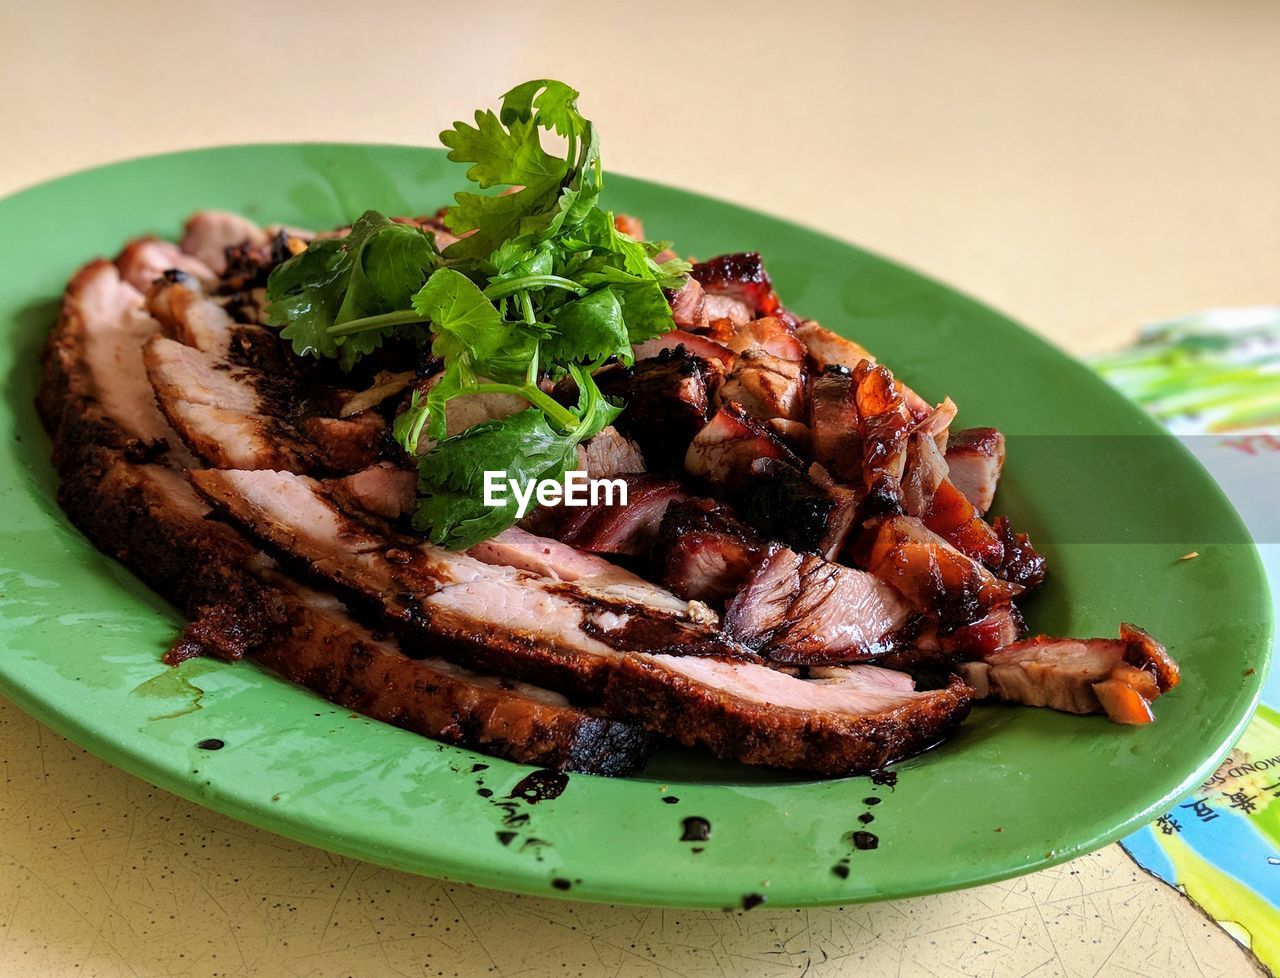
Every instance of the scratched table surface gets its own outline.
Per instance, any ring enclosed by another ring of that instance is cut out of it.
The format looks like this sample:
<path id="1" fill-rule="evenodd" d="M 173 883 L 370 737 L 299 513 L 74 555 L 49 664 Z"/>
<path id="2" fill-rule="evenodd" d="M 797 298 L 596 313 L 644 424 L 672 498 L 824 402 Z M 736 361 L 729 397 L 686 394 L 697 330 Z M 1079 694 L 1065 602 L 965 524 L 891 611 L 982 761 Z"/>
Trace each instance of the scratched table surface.
<path id="1" fill-rule="evenodd" d="M 1275 302 L 1280 258 L 1280 58 L 1280 6 L 1247 1 L 1038 4 L 739 3 L 629 7 L 533 2 L 511 11 L 476 5 L 221 2 L 186 10 L 158 0 L 111 4 L 47 1 L 0 8 L 0 194 L 87 166 L 140 154 L 221 143 L 304 139 L 421 142 L 516 81 L 551 74 L 575 83 L 603 133 L 606 165 L 773 211 L 885 252 L 978 295 L 1079 355 L 1123 345 L 1139 323 L 1213 305 Z M 1251 974 L 1251 959 L 1183 897 L 1139 871 L 1117 847 L 1017 880 L 953 894 L 862 907 L 727 914 L 582 905 L 444 885 L 300 846 L 178 800 L 98 761 L 0 699 L 0 975 L 577 975 L 642 976 Z"/>

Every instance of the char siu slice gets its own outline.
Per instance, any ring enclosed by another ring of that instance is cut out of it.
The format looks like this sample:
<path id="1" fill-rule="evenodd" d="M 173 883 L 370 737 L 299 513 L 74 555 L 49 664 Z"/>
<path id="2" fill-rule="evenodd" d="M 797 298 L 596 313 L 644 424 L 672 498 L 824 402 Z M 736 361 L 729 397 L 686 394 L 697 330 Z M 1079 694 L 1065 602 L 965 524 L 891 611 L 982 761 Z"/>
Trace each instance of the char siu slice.
<path id="1" fill-rule="evenodd" d="M 699 334 L 690 333 L 682 329 L 675 329 L 633 347 L 634 362 L 637 363 L 660 356 L 665 351 L 675 351 L 682 346 L 688 354 L 703 360 L 716 361 L 728 369 L 735 360 L 734 352 L 722 344 Z"/>
<path id="2" fill-rule="evenodd" d="M 839 366 L 825 369 L 811 378 L 809 385 L 809 422 L 812 458 L 843 484 L 851 485 L 860 483 L 862 452 L 859 419 L 852 376 L 848 369 Z"/>
<path id="3" fill-rule="evenodd" d="M 713 321 L 718 318 L 739 319 L 732 315 L 724 317 L 715 315 L 713 298 L 720 297 L 739 303 L 749 311 L 749 318 L 776 316 L 790 323 L 793 318 L 785 310 L 773 289 L 771 280 L 758 253 L 738 253 L 719 256 L 705 262 L 695 263 L 690 274 L 702 284 L 706 297 L 705 304 L 708 318 Z"/>
<path id="4" fill-rule="evenodd" d="M 982 661 L 962 664 L 961 671 L 980 698 L 988 698 L 1075 713 L 1105 712 L 1117 723 L 1148 723 L 1153 717 L 1147 704 L 1179 683 L 1179 669 L 1162 645 L 1141 629 L 1129 624 L 1121 624 L 1119 639 L 1060 639 L 1041 636 L 1019 642 L 983 657 Z"/>
<path id="5" fill-rule="evenodd" d="M 860 435 L 863 449 L 862 466 L 862 487 L 865 491 L 864 504 L 866 516 L 888 515 L 903 512 L 902 481 L 906 463 L 908 439 L 915 422 L 905 403 L 901 387 L 885 367 L 864 362 L 856 367 L 853 374 L 856 407 L 861 422 Z"/>
<path id="6" fill-rule="evenodd" d="M 902 594 L 914 608 L 946 626 L 958 626 L 972 623 L 1009 602 L 1024 588 L 998 578 L 992 572 L 957 550 L 912 517 L 890 517 L 880 524 L 868 561 L 868 570 Z"/>
<path id="7" fill-rule="evenodd" d="M 642 474 L 621 476 L 627 485 L 627 505 L 620 504 L 573 507 L 563 505 L 538 507 L 521 523 L 530 532 L 557 540 L 587 552 L 644 556 L 650 553 L 664 514 L 671 503 L 690 498 L 689 494 L 675 481 Z"/>
<path id="8" fill-rule="evenodd" d="M 1012 644 L 1022 638 L 1026 630 L 1022 616 L 1014 605 L 1010 604 L 996 608 L 983 617 L 969 624 L 955 627 L 941 627 L 931 623 L 922 630 L 913 643 L 917 650 L 939 653 L 952 658 L 959 657 L 976 659 Z"/>
<path id="9" fill-rule="evenodd" d="M 1000 536 L 993 527 L 984 521 L 970 502 L 948 478 L 944 478 L 935 489 L 922 518 L 923 524 L 964 554 L 992 568 L 999 567 L 1004 558 L 1004 547 Z"/>
<path id="10" fill-rule="evenodd" d="M 796 325 L 795 336 L 805 347 L 810 360 L 817 371 L 821 372 L 833 367 L 840 368 L 851 373 L 863 360 L 875 365 L 877 359 L 864 347 L 829 330 L 810 320 L 805 320 Z"/>
<path id="11" fill-rule="evenodd" d="M 952 433 L 946 447 L 946 455 L 951 481 L 982 516 L 991 508 L 1005 459 L 1005 438 L 996 428 L 971 428 Z"/>
<path id="12" fill-rule="evenodd" d="M 831 559 L 840 553 L 855 523 L 859 500 L 854 492 L 831 481 L 820 468 L 812 466 L 808 475 L 793 466 L 775 459 L 761 458 L 752 463 L 737 492 L 738 510 L 746 521 L 767 538 L 779 541 L 799 551 L 817 553 Z"/>
<path id="13" fill-rule="evenodd" d="M 804 360 L 807 352 L 803 343 L 796 337 L 792 327 L 774 315 L 741 323 L 736 323 L 729 319 L 720 319 L 710 324 L 707 335 L 710 339 L 726 347 L 735 354 L 742 355 L 753 352 L 762 353 L 782 360 L 799 362 Z"/>
<path id="14" fill-rule="evenodd" d="M 611 711 L 662 717 L 661 731 L 686 746 L 703 746 L 718 756 L 746 762 L 807 770 L 828 776 L 872 771 L 925 749 L 945 738 L 968 714 L 971 692 L 961 678 L 952 676 L 944 688 L 926 691 L 902 690 L 900 677 L 875 678 L 874 667 L 813 667 L 808 680 L 799 680 L 781 672 L 734 661 L 701 657 L 677 657 L 661 654 L 634 654 L 626 657 L 612 677 L 606 696 Z"/>
<path id="15" fill-rule="evenodd" d="M 769 544 L 752 529 L 733 515 L 726 506 L 710 499 L 691 499 L 672 503 L 664 515 L 653 552 L 653 560 L 658 579 L 682 598 L 701 601 L 718 606 L 739 592 L 752 572 L 769 552 Z"/>
<path id="16" fill-rule="evenodd" d="M 754 462 L 759 459 L 772 459 L 790 464 L 798 469 L 802 464 L 797 456 L 766 426 L 746 413 L 740 405 L 731 402 L 722 406 L 711 419 L 694 437 L 688 448 L 684 463 L 685 471 L 715 488 L 735 492 L 747 477 Z"/>
<path id="17" fill-rule="evenodd" d="M 892 588 L 868 573 L 783 547 L 768 556 L 729 606 L 725 616 L 726 633 L 774 661 L 798 664 L 830 664 L 868 659 L 893 649 L 907 636 L 916 614 Z"/>
<path id="18" fill-rule="evenodd" d="M 749 415 L 767 422 L 773 419 L 799 421 L 807 416 L 805 401 L 805 383 L 801 362 L 777 357 L 763 351 L 753 349 L 742 353 L 736 360 L 733 368 L 716 394 L 717 405 L 733 402 L 739 403 Z"/>
<path id="19" fill-rule="evenodd" d="M 626 402 L 627 408 L 617 420 L 618 429 L 638 443 L 647 461 L 658 471 L 678 468 L 691 441 L 706 423 L 715 394 L 723 379 L 723 369 L 717 361 L 701 359 L 678 347 L 663 350 L 655 357 L 639 361 L 631 368 L 616 366 L 596 373 L 596 381 L 603 393 Z"/>
<path id="20" fill-rule="evenodd" d="M 1002 543 L 1002 560 L 992 569 L 1001 578 L 1028 590 L 1043 583 L 1046 573 L 1046 560 L 1033 546 L 1027 534 L 1014 531 L 1005 516 L 999 516 L 993 521 L 992 528 Z"/>
<path id="21" fill-rule="evenodd" d="M 192 481 L 227 515 L 270 544 L 293 563 L 326 580 L 378 615 L 398 633 L 403 648 L 441 655 L 455 663 L 545 686 L 602 706 L 607 714 L 689 742 L 702 742 L 725 758 L 848 774 L 886 763 L 937 740 L 962 718 L 968 704 L 967 688 L 960 682 L 941 692 L 896 695 L 888 703 L 880 686 L 875 694 L 821 692 L 823 682 L 788 676 L 756 661 L 751 653 L 698 624 L 580 589 L 573 583 L 551 581 L 376 530 L 333 507 L 313 480 L 285 472 L 203 470 L 191 474 Z"/>

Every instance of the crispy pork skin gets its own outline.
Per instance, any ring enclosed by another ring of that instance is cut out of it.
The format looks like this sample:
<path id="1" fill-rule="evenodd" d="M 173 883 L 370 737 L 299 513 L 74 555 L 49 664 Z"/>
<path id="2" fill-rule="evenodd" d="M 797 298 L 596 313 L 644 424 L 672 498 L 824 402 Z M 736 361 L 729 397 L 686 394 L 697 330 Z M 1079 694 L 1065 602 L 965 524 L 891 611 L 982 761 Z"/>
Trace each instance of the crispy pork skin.
<path id="1" fill-rule="evenodd" d="M 783 766 L 835 777 L 872 771 L 941 742 L 963 719 L 970 709 L 971 691 L 959 677 L 952 677 L 943 689 L 916 692 L 900 688 L 898 678 L 870 679 L 867 666 L 814 668 L 807 680 L 729 660 L 634 653 L 623 660 L 605 693 L 609 709 L 623 715 L 663 716 L 662 732 L 686 746 L 702 746 L 718 756 L 749 763 Z"/>
<path id="2" fill-rule="evenodd" d="M 440 659 L 411 660 L 392 642 L 355 623 L 337 599 L 298 584 L 277 573 L 268 572 L 258 615 L 263 621 L 253 641 L 253 656 L 259 663 L 349 709 L 438 740 L 538 767 L 611 775 L 628 775 L 643 766 L 650 739 L 633 725 L 589 714 L 571 706 L 563 696 L 528 684 L 473 672 Z M 220 604 L 190 624 L 175 650 L 208 654 L 205 624 L 212 621 L 215 642 L 227 633 L 225 618 L 241 623 L 255 611 Z"/>
<path id="3" fill-rule="evenodd" d="M 725 629 L 731 636 L 775 661 L 800 664 L 830 664 L 866 660 L 895 648 L 905 637 L 916 614 L 892 588 L 868 573 L 831 562 L 812 554 L 799 554 L 785 547 L 776 549 L 759 566 L 725 613 Z"/>
<path id="4" fill-rule="evenodd" d="M 967 498 L 980 515 L 985 514 L 991 507 L 1005 460 L 1006 449 L 1004 435 L 995 428 L 970 428 L 952 433 L 946 448 L 946 456 L 951 480 L 959 491 Z"/>
<path id="5" fill-rule="evenodd" d="M 983 657 L 981 661 L 962 664 L 961 671 L 979 698 L 987 698 L 1081 714 L 1105 711 L 1114 721 L 1122 723 L 1147 723 L 1153 718 L 1149 710 L 1135 709 L 1135 696 L 1149 702 L 1179 683 L 1178 668 L 1163 646 L 1142 629 L 1123 623 L 1119 639 L 1064 639 L 1039 636 L 1014 644 Z"/>
<path id="6" fill-rule="evenodd" d="M 950 626 L 969 625 L 1009 602 L 1022 591 L 1021 587 L 998 578 L 988 570 L 953 547 L 914 518 L 892 517 L 881 522 L 868 562 L 868 570 L 897 590 L 918 610 L 934 620 Z"/>

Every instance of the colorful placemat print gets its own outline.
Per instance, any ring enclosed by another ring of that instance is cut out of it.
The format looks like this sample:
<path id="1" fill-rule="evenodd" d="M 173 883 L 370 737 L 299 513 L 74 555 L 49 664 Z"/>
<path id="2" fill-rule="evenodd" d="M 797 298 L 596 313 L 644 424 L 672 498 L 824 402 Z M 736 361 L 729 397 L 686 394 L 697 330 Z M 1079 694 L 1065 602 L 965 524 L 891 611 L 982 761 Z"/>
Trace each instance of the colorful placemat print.
<path id="1" fill-rule="evenodd" d="M 1280 307 L 1213 310 L 1147 327 L 1134 347 L 1093 361 L 1096 368 L 1117 388 L 1138 402 L 1184 441 L 1230 496 L 1260 547 L 1275 600 L 1280 601 L 1280 514 L 1275 510 L 1280 491 Z M 1236 747 L 1213 776 L 1192 795 L 1148 826 L 1121 843 L 1142 867 L 1182 891 L 1245 946 L 1273 973 L 1280 973 L 1280 670 L 1274 657 L 1258 711 Z"/>

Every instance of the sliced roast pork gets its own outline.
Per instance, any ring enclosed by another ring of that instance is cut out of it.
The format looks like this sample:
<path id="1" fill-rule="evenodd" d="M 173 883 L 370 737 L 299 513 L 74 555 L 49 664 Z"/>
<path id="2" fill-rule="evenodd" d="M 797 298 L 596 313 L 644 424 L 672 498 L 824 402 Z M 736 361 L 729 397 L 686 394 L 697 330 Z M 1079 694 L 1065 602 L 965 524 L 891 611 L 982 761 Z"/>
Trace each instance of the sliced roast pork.
<path id="1" fill-rule="evenodd" d="M 862 476 L 865 513 L 869 516 L 901 513 L 903 507 L 902 482 L 907 456 L 908 439 L 915 422 L 905 403 L 902 387 L 884 366 L 862 362 L 853 372 L 856 407 L 861 424 L 860 435 L 863 450 L 862 461 Z"/>
<path id="2" fill-rule="evenodd" d="M 807 416 L 805 397 L 805 381 L 800 361 L 781 358 L 760 350 L 750 349 L 738 356 L 731 371 L 716 394 L 716 405 L 736 402 L 750 415 L 764 421 L 779 418 L 798 422 Z"/>
<path id="3" fill-rule="evenodd" d="M 868 573 L 783 547 L 768 555 L 730 605 L 725 616 L 725 630 L 737 640 L 775 661 L 802 664 L 830 664 L 865 660 L 891 650 L 909 636 L 909 626 L 919 617 L 892 588 Z"/>
<path id="4" fill-rule="evenodd" d="M 758 662 L 751 653 L 693 621 L 507 567 L 489 566 L 473 558 L 389 534 L 339 511 L 312 480 L 285 472 L 204 470 L 192 473 L 192 480 L 219 509 L 271 545 L 293 564 L 337 587 L 393 627 L 405 648 L 445 657 L 457 664 L 534 682 L 602 706 L 607 713 L 688 742 L 701 742 L 724 757 L 848 774 L 925 746 L 959 721 L 968 706 L 967 687 L 957 681 L 949 690 L 897 698 L 883 713 L 879 700 L 820 698 L 805 719 L 778 711 L 777 702 L 809 702 L 822 682 L 788 676 Z M 693 662 L 722 663 L 700 681 Z"/>
<path id="5" fill-rule="evenodd" d="M 695 435 L 688 448 L 684 462 L 685 471 L 718 489 L 736 491 L 747 477 L 754 462 L 760 459 L 773 459 L 800 468 L 800 459 L 770 428 L 751 416 L 738 404 L 731 402 L 722 406 L 705 426 Z"/>
<path id="6" fill-rule="evenodd" d="M 891 517 L 880 524 L 867 564 L 868 570 L 902 594 L 915 608 L 936 621 L 952 626 L 970 624 L 1009 602 L 1023 590 L 1020 586 L 997 578 L 992 572 L 957 550 L 913 517 Z"/>
<path id="7" fill-rule="evenodd" d="M 359 707 L 370 715 L 441 739 L 538 765 L 604 773 L 626 773 L 642 765 L 648 739 L 633 725 L 589 715 L 566 705 L 556 694 L 494 678 L 462 673 L 445 663 L 413 663 L 381 639 L 374 642 L 329 599 L 301 589 L 275 574 L 269 561 L 230 526 L 209 519 L 209 508 L 179 470 L 195 465 L 144 391 L 149 387 L 141 358 L 142 342 L 161 328 L 144 310 L 141 295 L 107 262 L 94 262 L 80 271 L 68 287 L 60 320 L 47 345 L 39 408 L 55 443 L 55 457 L 62 479 L 58 498 L 68 514 L 101 549 L 125 562 L 149 585 L 197 618 L 182 654 L 206 651 L 233 658 L 246 653 L 338 702 Z"/>
<path id="8" fill-rule="evenodd" d="M 814 461 L 823 466 L 834 478 L 847 485 L 860 483 L 862 452 L 859 421 L 852 375 L 848 368 L 836 366 L 826 368 L 811 378 L 809 385 L 809 425 L 811 436 L 811 450 Z"/>
<path id="9" fill-rule="evenodd" d="M 127 245 L 116 258 L 115 263 L 122 278 L 144 295 L 152 284 L 166 275 L 174 273 L 188 277 L 210 288 L 217 282 L 217 273 L 197 257 L 183 252 L 170 242 L 151 237 L 135 239 Z"/>
<path id="10" fill-rule="evenodd" d="M 657 357 L 664 351 L 675 351 L 680 348 L 690 355 L 704 360 L 717 362 L 728 369 L 737 357 L 731 349 L 703 335 L 691 333 L 683 329 L 677 328 L 633 347 L 634 359 L 636 363 Z"/>
<path id="11" fill-rule="evenodd" d="M 852 490 L 834 483 L 818 465 L 811 466 L 807 473 L 777 459 L 761 458 L 752 463 L 736 494 L 738 509 L 743 518 L 765 537 L 782 542 L 799 551 L 818 553 L 832 560 L 841 552 L 855 524 L 860 498 Z"/>
<path id="12" fill-rule="evenodd" d="M 717 318 L 727 318 L 744 322 L 752 318 L 774 316 L 790 321 L 791 317 L 782 306 L 759 254 L 754 252 L 722 255 L 693 265 L 692 276 L 702 284 L 706 296 L 704 302 L 708 319 L 714 322 Z M 732 306 L 717 304 L 717 298 L 738 305 Z M 746 309 L 747 317 L 742 317 L 738 309 Z"/>
<path id="13" fill-rule="evenodd" d="M 653 560 L 658 579 L 678 595 L 689 600 L 698 600 L 719 606 L 738 593 L 770 550 L 770 544 L 734 515 L 725 505 L 709 499 L 690 499 L 671 503 L 663 517 L 653 554 Z"/>
<path id="14" fill-rule="evenodd" d="M 863 360 L 875 365 L 877 359 L 863 346 L 831 331 L 810 320 L 805 320 L 796 325 L 795 336 L 805 346 L 807 354 L 816 370 L 820 372 L 832 367 L 842 368 L 851 373 Z"/>
<path id="15" fill-rule="evenodd" d="M 832 776 L 871 771 L 941 742 L 969 712 L 971 690 L 955 675 L 943 689 L 916 691 L 901 688 L 901 674 L 878 679 L 873 667 L 814 667 L 805 681 L 781 672 L 730 660 L 657 654 L 627 655 L 612 678 L 606 697 L 612 710 L 663 717 L 662 732 L 684 745 L 705 747 L 718 756 L 734 758 L 743 762 L 795 768 Z"/>
<path id="16" fill-rule="evenodd" d="M 719 319 L 710 325 L 707 334 L 710 339 L 725 346 L 736 354 L 761 353 L 787 361 L 804 361 L 807 352 L 805 346 L 796 336 L 790 324 L 774 316 L 736 323 L 729 319 Z"/>
<path id="17" fill-rule="evenodd" d="M 689 493 L 676 481 L 637 473 L 619 477 L 627 486 L 627 504 L 622 506 L 620 492 L 616 501 L 592 506 L 543 506 L 533 511 L 522 523 L 523 527 L 533 533 L 554 539 L 591 553 L 647 556 L 656 540 L 663 515 L 672 503 L 690 498 Z"/>
<path id="18" fill-rule="evenodd" d="M 678 468 L 693 437 L 706 423 L 716 392 L 723 380 L 723 368 L 718 361 L 704 359 L 689 353 L 682 345 L 661 350 L 656 356 L 636 362 L 633 367 L 616 366 L 597 373 L 596 380 L 601 391 L 626 403 L 628 407 L 617 420 L 618 429 L 638 443 L 646 459 L 661 471 Z"/>
<path id="19" fill-rule="evenodd" d="M 1118 723 L 1146 723 L 1154 719 L 1148 703 L 1179 683 L 1179 670 L 1162 645 L 1137 626 L 1122 624 L 1119 639 L 1060 639 L 1040 636 L 1013 644 L 960 668 L 979 698 L 988 698 L 1075 713 L 1105 712 Z"/>
<path id="20" fill-rule="evenodd" d="M 979 515 L 985 514 L 991 507 L 1005 460 L 1005 438 L 996 428 L 971 428 L 952 433 L 946 448 L 946 455 L 951 481 L 976 509 Z"/>

